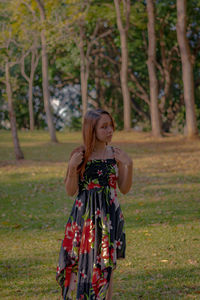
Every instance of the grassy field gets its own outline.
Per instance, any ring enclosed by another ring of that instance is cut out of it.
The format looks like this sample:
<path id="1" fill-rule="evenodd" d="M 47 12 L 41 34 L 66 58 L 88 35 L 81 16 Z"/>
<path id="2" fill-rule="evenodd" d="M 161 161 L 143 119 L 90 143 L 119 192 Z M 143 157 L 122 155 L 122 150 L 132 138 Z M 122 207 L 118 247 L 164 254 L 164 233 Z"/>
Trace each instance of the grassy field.
<path id="1" fill-rule="evenodd" d="M 129 153 L 133 160 L 134 168 L 134 179 L 131 191 L 125 196 L 119 194 L 119 198 L 126 222 L 127 246 L 126 259 L 119 261 L 114 276 L 114 291 L 113 300 L 152 299 L 200 299 L 200 165 L 200 140 L 187 141 L 183 136 L 176 137 L 170 136 L 156 141 L 147 133 L 131 133 L 115 132 L 112 145 L 117 145 Z M 0 135 L 0 299 L 22 300 L 29 299 L 60 299 L 60 289 L 55 280 L 55 274 L 61 240 L 64 235 L 64 227 L 72 206 L 73 199 L 67 196 L 64 189 L 63 180 L 66 171 L 67 161 L 71 150 L 81 143 L 81 133 L 58 133 L 59 144 L 50 144 L 47 132 L 20 132 L 19 135 L 22 148 L 26 159 L 17 163 L 14 158 L 13 147 L 10 133 L 2 131 Z"/>

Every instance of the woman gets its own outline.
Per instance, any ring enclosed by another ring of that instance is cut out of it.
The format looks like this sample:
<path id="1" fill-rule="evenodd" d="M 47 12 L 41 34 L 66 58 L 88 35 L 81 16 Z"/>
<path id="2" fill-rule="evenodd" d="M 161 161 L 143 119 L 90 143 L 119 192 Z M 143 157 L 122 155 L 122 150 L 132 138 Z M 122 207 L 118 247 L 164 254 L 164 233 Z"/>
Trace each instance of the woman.
<path id="1" fill-rule="evenodd" d="M 124 218 L 119 204 L 117 199 L 116 184 L 124 195 L 130 190 L 132 182 L 132 160 L 126 153 L 117 147 L 112 147 L 107 144 L 111 141 L 115 125 L 112 117 L 107 111 L 100 109 L 96 109 L 87 112 L 84 119 L 83 128 L 83 139 L 84 145 L 77 148 L 72 152 L 69 162 L 65 181 L 66 191 L 71 197 L 78 191 L 69 219 L 66 225 L 65 234 L 64 238 L 62 242 L 57 270 L 57 280 L 61 286 L 63 299 L 72 299 L 76 292 L 76 299 L 103 299 L 110 300 L 112 297 L 112 291 L 113 271 L 116 266 L 116 259 L 125 257 L 125 247 Z M 77 290 L 75 293 L 76 281 L 77 277 Z"/>

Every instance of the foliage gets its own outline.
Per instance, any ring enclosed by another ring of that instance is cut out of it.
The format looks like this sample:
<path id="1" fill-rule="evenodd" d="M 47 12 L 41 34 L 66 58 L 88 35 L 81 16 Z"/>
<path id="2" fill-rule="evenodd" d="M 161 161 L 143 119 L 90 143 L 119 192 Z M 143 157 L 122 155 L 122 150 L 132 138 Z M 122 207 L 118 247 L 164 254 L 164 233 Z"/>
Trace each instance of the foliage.
<path id="1" fill-rule="evenodd" d="M 15 38 L 17 43 L 12 43 L 9 54 L 5 46 L 0 48 L 0 55 L 2 68 L 7 56 L 12 60 L 19 59 L 23 52 L 29 51 L 35 42 L 40 52 L 40 31 L 45 25 L 49 63 L 49 75 L 52 97 L 55 91 L 71 84 L 80 84 L 80 53 L 77 44 L 80 40 L 79 35 L 79 22 L 84 18 L 84 27 L 85 33 L 84 44 L 86 49 L 97 22 L 101 24 L 97 36 L 111 30 L 109 35 L 96 41 L 93 46 L 90 57 L 90 69 L 88 87 L 92 100 L 89 107 L 101 106 L 112 112 L 119 130 L 123 127 L 123 121 L 121 117 L 123 110 L 123 105 L 119 74 L 120 70 L 120 37 L 117 29 L 114 5 L 113 1 L 102 1 L 96 0 L 88 1 L 88 6 L 77 0 L 48 0 L 44 1 L 46 16 L 46 22 L 41 26 L 40 21 L 40 14 L 35 0 L 11 0 L 1 2 L 0 11 L 0 19 L 7 25 L 1 28 L 0 40 L 1 44 L 12 34 Z M 162 97 L 166 96 L 165 102 L 161 112 L 164 131 L 170 131 L 175 120 L 182 119 L 178 126 L 183 130 L 185 120 L 182 114 L 184 104 L 180 54 L 177 46 L 176 27 L 176 1 L 166 1 L 156 0 L 157 68 L 157 72 L 159 83 L 159 105 L 162 101 Z M 129 72 L 129 84 L 132 100 L 137 108 L 132 107 L 132 120 L 139 122 L 148 122 L 150 117 L 150 107 L 144 99 L 139 88 L 143 88 L 145 95 L 149 98 L 149 82 L 147 66 L 147 18 L 145 1 L 131 1 L 130 28 L 128 32 Z M 188 21 L 188 28 L 187 35 L 189 39 L 194 65 L 194 75 L 196 107 L 200 106 L 200 83 L 199 79 L 200 59 L 199 42 L 200 38 L 199 27 L 200 9 L 199 0 L 188 1 L 187 11 Z M 28 116 L 27 105 L 27 95 L 28 87 L 23 80 L 20 74 L 20 65 L 11 70 L 11 77 L 13 81 L 15 107 L 21 107 L 17 113 L 18 127 L 25 126 L 29 127 L 27 120 Z M 38 98 L 34 93 L 34 104 L 36 124 L 36 128 L 42 128 L 46 126 L 43 110 L 42 95 Z M 169 59 L 171 81 L 169 91 L 165 96 L 166 81 L 164 77 L 164 61 L 162 51 L 164 45 L 166 59 Z M 41 62 L 36 71 L 33 91 L 42 89 L 41 75 Z M 27 74 L 30 74 L 31 55 L 28 55 L 25 60 L 25 67 Z M 5 107 L 6 100 L 4 92 L 0 96 L 1 106 Z M 55 123 L 60 123 L 58 112 L 55 116 Z M 0 118 L 7 118 L 6 114 L 1 114 Z M 133 78 L 132 73 L 139 83 L 140 87 Z M 5 74 L 1 73 L 1 83 Z M 96 96 L 92 96 L 95 90 Z M 76 101 L 82 101 L 78 97 Z M 61 129 L 59 124 L 57 128 Z"/>

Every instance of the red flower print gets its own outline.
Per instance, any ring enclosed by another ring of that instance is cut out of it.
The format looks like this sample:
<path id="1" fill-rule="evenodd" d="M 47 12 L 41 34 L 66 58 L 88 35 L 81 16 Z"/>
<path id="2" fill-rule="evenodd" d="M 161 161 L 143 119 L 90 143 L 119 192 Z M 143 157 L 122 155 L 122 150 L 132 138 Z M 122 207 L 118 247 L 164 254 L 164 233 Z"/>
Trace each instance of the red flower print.
<path id="1" fill-rule="evenodd" d="M 97 264 L 101 264 L 101 256 L 99 254 L 97 257 Z"/>
<path id="2" fill-rule="evenodd" d="M 105 270 L 103 274 L 103 277 L 106 278 L 107 278 L 108 274 L 109 273 Z"/>
<path id="3" fill-rule="evenodd" d="M 65 279 L 64 285 L 65 287 L 69 286 L 70 282 L 71 272 L 72 271 L 72 267 L 68 266 L 70 267 L 66 268 Z"/>
<path id="4" fill-rule="evenodd" d="M 101 186 L 100 185 L 93 182 L 90 182 L 87 187 L 88 191 L 89 190 L 96 188 L 100 188 Z"/>
<path id="5" fill-rule="evenodd" d="M 102 245 L 101 254 L 101 258 L 104 259 L 109 259 L 109 239 L 108 235 L 104 235 L 102 239 L 102 243 L 101 247 Z"/>
<path id="6" fill-rule="evenodd" d="M 69 223 L 66 225 L 65 234 L 63 242 L 63 247 L 66 251 L 70 252 L 72 250 L 74 238 L 76 242 L 79 242 L 80 238 L 80 230 L 78 224 L 75 222 L 71 223 L 73 224 Z"/>
<path id="7" fill-rule="evenodd" d="M 113 205 L 111 204 L 115 202 L 115 198 L 111 198 L 113 199 L 110 199 L 110 205 Z"/>
<path id="8" fill-rule="evenodd" d="M 110 256 L 113 263 L 114 261 L 114 248 L 111 248 L 110 252 Z"/>
<path id="9" fill-rule="evenodd" d="M 114 188 L 116 188 L 116 179 L 117 179 L 115 174 L 110 174 L 109 179 L 109 185 Z"/>
<path id="10" fill-rule="evenodd" d="M 93 269 L 92 282 L 92 286 L 94 290 L 96 296 L 98 295 L 99 287 L 99 283 L 101 276 L 101 272 L 100 268 L 97 268 L 97 267 Z"/>
<path id="11" fill-rule="evenodd" d="M 115 244 L 116 248 L 122 249 L 121 248 L 122 243 L 119 239 L 118 241 L 115 241 Z"/>
<path id="12" fill-rule="evenodd" d="M 97 172 L 99 176 L 102 175 L 103 171 L 102 173 L 102 170 L 98 170 Z"/>
<path id="13" fill-rule="evenodd" d="M 99 208 L 97 208 L 97 210 L 95 212 L 96 218 L 101 217 L 101 212 Z"/>
<path id="14" fill-rule="evenodd" d="M 120 220 L 124 220 L 124 218 L 122 212 L 120 212 L 120 217 L 119 215 L 120 219 Z"/>
<path id="15" fill-rule="evenodd" d="M 87 219 L 83 227 L 82 237 L 80 247 L 80 254 L 87 253 L 89 253 L 91 251 L 93 242 L 94 242 L 95 236 L 95 231 L 93 223 L 91 219 Z"/>
<path id="16" fill-rule="evenodd" d="M 92 286 L 96 296 L 97 296 L 97 299 L 101 299 L 98 296 L 99 291 L 101 287 L 107 283 L 107 280 L 108 272 L 105 272 L 102 277 L 101 269 L 96 267 L 96 268 L 93 269 L 92 284 Z"/>
<path id="17" fill-rule="evenodd" d="M 80 274 L 82 278 L 85 278 L 83 279 L 87 278 L 87 275 L 84 270 L 80 273 Z"/>
<path id="18" fill-rule="evenodd" d="M 107 279 L 105 278 L 101 278 L 100 280 L 99 287 L 106 285 L 107 281 Z"/>
<path id="19" fill-rule="evenodd" d="M 77 199 L 75 203 L 75 206 L 78 207 L 78 210 L 81 210 L 81 208 L 83 205 L 82 201 L 78 199 Z"/>

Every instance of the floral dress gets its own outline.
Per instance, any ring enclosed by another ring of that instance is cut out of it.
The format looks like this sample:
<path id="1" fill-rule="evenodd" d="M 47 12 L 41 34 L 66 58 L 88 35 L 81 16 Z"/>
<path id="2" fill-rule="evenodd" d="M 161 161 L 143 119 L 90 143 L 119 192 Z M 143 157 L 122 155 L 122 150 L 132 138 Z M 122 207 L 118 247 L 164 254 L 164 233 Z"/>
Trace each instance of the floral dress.
<path id="1" fill-rule="evenodd" d="M 60 249 L 59 262 L 57 269 L 56 279 L 62 288 L 62 293 L 63 299 L 74 299 L 78 300 L 83 299 L 105 299 L 112 271 L 116 266 L 116 262 L 117 258 L 124 258 L 126 245 L 125 241 L 124 224 L 124 218 L 119 204 L 117 199 L 116 184 L 118 173 L 118 167 L 115 159 L 110 158 L 105 160 L 101 159 L 91 160 L 87 162 L 83 178 L 82 180 L 79 176 L 79 190 L 73 206 L 72 211 L 66 226 L 64 238 Z"/>

